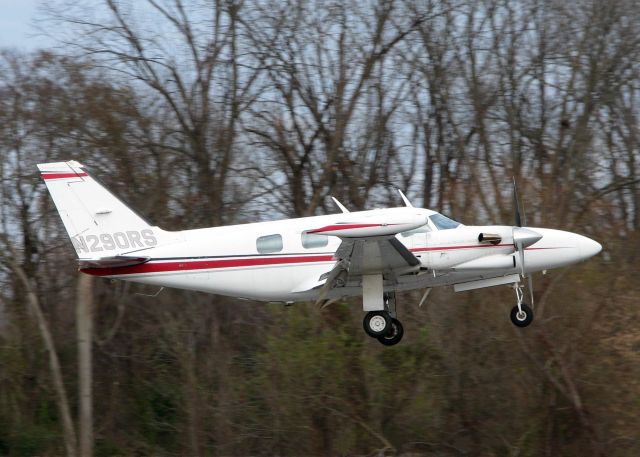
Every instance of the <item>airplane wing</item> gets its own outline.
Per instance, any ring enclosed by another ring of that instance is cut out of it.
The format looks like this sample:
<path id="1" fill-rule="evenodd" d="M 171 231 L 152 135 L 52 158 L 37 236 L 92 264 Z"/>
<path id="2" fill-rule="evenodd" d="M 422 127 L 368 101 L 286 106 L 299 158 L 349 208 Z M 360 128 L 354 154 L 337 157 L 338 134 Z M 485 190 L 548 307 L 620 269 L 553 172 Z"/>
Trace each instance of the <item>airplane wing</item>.
<path id="1" fill-rule="evenodd" d="M 293 292 L 305 292 L 315 289 L 320 289 L 320 301 L 329 290 L 337 287 L 354 286 L 362 286 L 362 275 L 381 275 L 386 280 L 395 281 L 398 276 L 419 271 L 421 262 L 395 237 L 398 233 L 415 229 L 424 225 L 427 221 L 424 215 L 416 212 L 413 208 L 394 209 L 392 213 L 382 216 L 357 219 L 340 220 L 325 226 L 308 230 L 308 233 L 338 237 L 342 240 L 334 256 L 336 262 L 333 269 L 323 274 L 318 278 L 312 278 L 294 289 Z"/>
<path id="2" fill-rule="evenodd" d="M 394 236 L 384 237 L 350 238 L 343 238 L 335 254 L 336 263 L 331 270 L 299 286 L 292 292 L 303 292 L 318 288 L 320 292 L 318 300 L 323 300 L 329 290 L 350 285 L 360 285 L 363 274 L 382 274 L 386 280 L 394 280 L 399 276 L 419 271 L 420 267 L 420 260 Z"/>
<path id="3" fill-rule="evenodd" d="M 420 261 L 394 236 L 387 237 L 355 238 L 344 239 L 335 254 L 337 260 L 347 265 L 350 276 L 379 273 L 388 274 L 400 274 L 413 270 L 420 265 Z"/>

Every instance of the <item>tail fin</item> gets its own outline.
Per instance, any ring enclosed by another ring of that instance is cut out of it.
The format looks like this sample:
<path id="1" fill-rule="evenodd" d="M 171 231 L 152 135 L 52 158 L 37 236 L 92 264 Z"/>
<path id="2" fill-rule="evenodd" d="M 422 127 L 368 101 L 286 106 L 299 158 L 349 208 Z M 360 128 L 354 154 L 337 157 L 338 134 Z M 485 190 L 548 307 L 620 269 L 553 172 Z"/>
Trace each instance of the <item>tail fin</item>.
<path id="1" fill-rule="evenodd" d="M 95 180 L 89 176 L 82 165 L 75 161 L 37 164 L 79 258 L 98 258 L 131 252 L 157 245 L 157 227 L 151 227 L 147 222 Z"/>

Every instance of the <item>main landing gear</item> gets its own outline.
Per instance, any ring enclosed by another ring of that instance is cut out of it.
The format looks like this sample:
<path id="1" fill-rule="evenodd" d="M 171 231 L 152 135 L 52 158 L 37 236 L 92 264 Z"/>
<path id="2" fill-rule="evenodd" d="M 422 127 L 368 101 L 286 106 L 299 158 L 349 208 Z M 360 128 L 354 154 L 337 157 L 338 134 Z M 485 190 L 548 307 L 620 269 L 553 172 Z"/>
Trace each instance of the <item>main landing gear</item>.
<path id="1" fill-rule="evenodd" d="M 532 323 L 534 317 L 533 310 L 527 304 L 523 303 L 523 299 L 524 295 L 522 288 L 519 284 L 515 284 L 514 288 L 516 292 L 517 300 L 517 305 L 513 307 L 511 311 L 510 316 L 512 323 L 518 327 L 526 327 Z"/>
<path id="2" fill-rule="evenodd" d="M 364 330 L 370 337 L 375 338 L 384 345 L 391 346 L 400 342 L 404 333 L 403 327 L 400 321 L 395 318 L 392 318 L 387 311 L 373 311 L 367 313 L 364 318 L 363 323 Z"/>
<path id="3" fill-rule="evenodd" d="M 384 294 L 385 310 L 377 311 L 369 311 L 365 316 L 363 320 L 363 327 L 366 333 L 371 337 L 377 339 L 382 345 L 391 346 L 400 342 L 404 333 L 403 327 L 399 320 L 391 316 L 395 316 L 395 294 Z"/>
<path id="4" fill-rule="evenodd" d="M 389 331 L 384 335 L 377 338 L 380 343 L 387 346 L 392 346 L 400 342 L 403 336 L 404 332 L 402 324 L 396 319 L 392 317 Z"/>

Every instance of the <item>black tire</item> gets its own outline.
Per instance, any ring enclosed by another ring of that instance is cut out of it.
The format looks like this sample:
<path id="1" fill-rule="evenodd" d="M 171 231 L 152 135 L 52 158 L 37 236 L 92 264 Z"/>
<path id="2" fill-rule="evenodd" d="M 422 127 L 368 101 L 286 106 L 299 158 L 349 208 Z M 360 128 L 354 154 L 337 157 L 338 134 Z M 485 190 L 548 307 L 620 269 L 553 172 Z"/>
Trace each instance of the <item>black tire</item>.
<path id="1" fill-rule="evenodd" d="M 511 320 L 514 325 L 518 327 L 526 327 L 532 323 L 534 317 L 532 309 L 527 305 L 523 303 L 521 305 L 522 311 L 525 315 L 524 318 L 521 316 L 519 316 L 519 310 L 517 305 L 512 308 L 510 315 Z"/>
<path id="2" fill-rule="evenodd" d="M 380 343 L 387 346 L 392 346 L 399 343 L 402 339 L 404 334 L 404 330 L 402 324 L 397 319 L 393 318 L 391 321 L 389 332 L 385 335 L 377 338 Z"/>
<path id="3" fill-rule="evenodd" d="M 387 312 L 381 311 L 371 311 L 366 314 L 363 320 L 363 328 L 368 335 L 374 338 L 384 335 L 390 330 L 391 323 L 391 319 Z"/>

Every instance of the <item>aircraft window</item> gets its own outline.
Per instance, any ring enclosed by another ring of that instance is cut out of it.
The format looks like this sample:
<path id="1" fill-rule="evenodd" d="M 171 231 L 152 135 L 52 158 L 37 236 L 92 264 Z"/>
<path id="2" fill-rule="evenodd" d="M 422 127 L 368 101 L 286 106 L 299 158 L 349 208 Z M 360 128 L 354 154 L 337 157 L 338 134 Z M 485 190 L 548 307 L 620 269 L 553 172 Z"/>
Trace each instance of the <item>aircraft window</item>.
<path id="1" fill-rule="evenodd" d="M 401 232 L 401 236 L 404 237 L 408 237 L 417 234 L 423 234 L 427 233 L 431 231 L 430 227 L 426 224 L 425 225 L 409 231 L 403 232 Z"/>
<path id="2" fill-rule="evenodd" d="M 328 237 L 324 235 L 311 234 L 304 231 L 301 235 L 302 246 L 307 249 L 317 248 L 324 247 L 328 245 Z"/>
<path id="3" fill-rule="evenodd" d="M 442 230 L 455 229 L 461 224 L 441 214 L 437 213 L 430 216 L 431 222 L 435 225 L 438 230 Z"/>
<path id="4" fill-rule="evenodd" d="M 260 253 L 272 253 L 281 251 L 283 248 L 283 242 L 281 234 L 273 234 L 259 237 L 256 241 L 257 251 Z"/>

